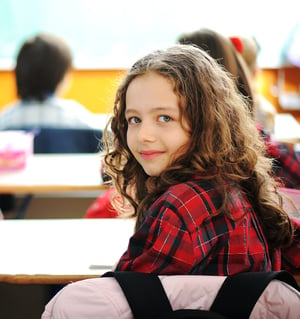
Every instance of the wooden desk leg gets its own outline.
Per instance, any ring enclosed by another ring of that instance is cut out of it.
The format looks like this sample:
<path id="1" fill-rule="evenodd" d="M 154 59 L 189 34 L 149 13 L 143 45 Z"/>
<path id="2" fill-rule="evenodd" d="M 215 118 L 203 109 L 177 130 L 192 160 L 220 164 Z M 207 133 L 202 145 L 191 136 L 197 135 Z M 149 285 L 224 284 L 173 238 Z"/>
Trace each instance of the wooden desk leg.
<path id="1" fill-rule="evenodd" d="M 28 207 L 33 197 L 33 195 L 31 194 L 27 194 L 23 200 L 20 206 L 17 210 L 17 213 L 16 218 L 19 219 L 23 219 L 26 213 Z"/>

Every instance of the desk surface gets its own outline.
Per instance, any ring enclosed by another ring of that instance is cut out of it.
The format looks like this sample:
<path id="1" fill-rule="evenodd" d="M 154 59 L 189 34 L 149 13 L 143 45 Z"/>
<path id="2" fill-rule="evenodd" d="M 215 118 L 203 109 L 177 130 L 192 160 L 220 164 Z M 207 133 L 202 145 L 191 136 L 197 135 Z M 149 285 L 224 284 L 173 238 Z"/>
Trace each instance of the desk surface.
<path id="1" fill-rule="evenodd" d="M 112 268 L 127 248 L 128 242 L 134 230 L 134 219 L 69 219 L 29 220 L 0 220 L 0 239 L 1 245 L 0 282 L 4 282 L 16 284 L 64 284 L 79 280 L 98 277 Z M 296 280 L 300 283 L 300 276 L 296 276 Z"/>
<path id="2" fill-rule="evenodd" d="M 0 193 L 42 193 L 51 192 L 97 190 L 107 188 L 102 183 L 100 171 L 100 154 L 36 154 L 29 156 L 26 168 L 20 170 L 0 171 Z"/>
<path id="3" fill-rule="evenodd" d="M 67 219 L 29 220 L 0 220 L 0 238 L 1 246 L 0 281 L 14 283 L 53 283 L 60 284 L 101 275 L 112 268 L 125 251 L 134 229 L 134 220 L 130 219 Z"/>
<path id="4" fill-rule="evenodd" d="M 292 143 L 290 144 L 300 143 L 300 125 L 296 119 L 292 114 L 286 113 L 280 113 L 275 116 L 275 118 L 274 139 L 281 142 Z"/>

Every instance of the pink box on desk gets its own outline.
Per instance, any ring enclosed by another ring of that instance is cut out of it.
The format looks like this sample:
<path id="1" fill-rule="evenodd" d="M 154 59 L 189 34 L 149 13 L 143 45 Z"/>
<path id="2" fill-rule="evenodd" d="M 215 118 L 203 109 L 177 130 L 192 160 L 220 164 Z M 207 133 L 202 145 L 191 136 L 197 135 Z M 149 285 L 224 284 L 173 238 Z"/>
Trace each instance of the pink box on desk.
<path id="1" fill-rule="evenodd" d="M 32 133 L 23 131 L 0 131 L 0 171 L 13 170 L 18 169 L 22 169 L 26 167 L 27 159 L 33 152 L 33 142 L 34 136 Z"/>

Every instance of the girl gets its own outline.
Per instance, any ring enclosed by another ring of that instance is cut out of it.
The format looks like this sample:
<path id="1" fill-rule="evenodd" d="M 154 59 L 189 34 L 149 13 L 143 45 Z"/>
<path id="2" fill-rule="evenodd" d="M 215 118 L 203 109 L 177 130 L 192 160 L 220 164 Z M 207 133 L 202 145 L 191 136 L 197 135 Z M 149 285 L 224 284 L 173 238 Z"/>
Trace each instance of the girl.
<path id="1" fill-rule="evenodd" d="M 236 86 L 230 75 L 221 68 L 214 59 L 200 49 L 190 45 L 176 45 L 168 49 L 153 52 L 135 63 L 118 89 L 112 118 L 110 124 L 114 137 L 111 141 L 111 132 L 107 127 L 105 131 L 107 153 L 105 157 L 106 171 L 112 178 L 117 191 L 133 206 L 136 219 L 136 231 L 130 240 L 128 248 L 117 264 L 116 270 L 148 272 L 160 274 L 195 274 L 228 275 L 244 271 L 263 271 L 278 270 L 282 267 L 300 272 L 300 222 L 291 220 L 282 207 L 280 195 L 276 191 L 277 185 L 271 174 L 271 160 L 264 156 L 265 147 L 249 111 L 248 104 L 237 91 Z"/>

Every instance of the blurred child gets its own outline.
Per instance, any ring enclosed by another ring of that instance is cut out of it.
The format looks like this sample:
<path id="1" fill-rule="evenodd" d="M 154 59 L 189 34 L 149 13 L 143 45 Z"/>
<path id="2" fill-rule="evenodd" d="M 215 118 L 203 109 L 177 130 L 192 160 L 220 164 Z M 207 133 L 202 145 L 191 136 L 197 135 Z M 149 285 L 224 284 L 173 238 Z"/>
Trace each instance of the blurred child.
<path id="1" fill-rule="evenodd" d="M 55 35 L 49 34 L 39 34 L 26 40 L 21 47 L 18 53 L 15 70 L 15 74 L 18 96 L 20 100 L 5 107 L 0 114 L 0 130 L 16 128 L 48 127 L 63 128 L 89 128 L 94 126 L 94 116 L 84 106 L 75 101 L 62 98 L 60 96 L 66 89 L 70 80 L 70 73 L 72 66 L 72 57 L 70 49 L 67 44 L 60 38 Z"/>
<path id="2" fill-rule="evenodd" d="M 41 33 L 25 41 L 18 52 L 15 70 L 14 69 L 17 89 L 19 100 L 12 103 L 4 107 L 0 113 L 0 130 L 6 130 L 10 129 L 21 130 L 33 130 L 39 132 L 40 128 L 58 128 L 91 129 L 95 128 L 95 122 L 93 114 L 77 101 L 61 98 L 61 94 L 66 90 L 69 84 L 72 65 L 72 57 L 70 48 L 64 40 L 55 35 Z M 11 194 L 2 194 L 0 197 L 0 207 L 5 212 L 15 209 L 15 196 Z M 45 139 L 51 141 L 52 145 L 64 145 L 57 147 L 68 149 L 70 144 L 70 149 L 75 152 L 74 148 L 70 143 L 70 136 L 64 135 L 61 140 L 57 141 L 57 136 L 50 136 Z M 42 145 L 43 153 L 48 149 L 48 145 Z M 55 146 L 49 146 L 49 151 L 55 148 Z M 76 151 L 80 151 L 79 147 Z"/>
<path id="3" fill-rule="evenodd" d="M 268 128 L 263 127 L 261 123 L 267 123 L 267 121 L 260 121 L 257 114 L 266 114 L 266 112 L 261 112 L 261 107 L 258 103 L 257 94 L 255 89 L 253 77 L 244 59 L 241 55 L 243 51 L 243 42 L 238 38 L 230 39 L 215 31 L 207 28 L 203 28 L 192 32 L 179 35 L 178 42 L 184 44 L 193 44 L 203 49 L 223 67 L 229 72 L 239 91 L 246 100 L 250 111 L 253 117 L 257 123 L 257 127 L 260 132 L 262 137 L 265 141 L 267 155 L 273 159 L 273 173 L 278 179 L 284 187 L 293 188 L 300 188 L 300 162 L 297 155 L 292 146 L 274 141 L 271 136 Z"/>
<path id="4" fill-rule="evenodd" d="M 259 68 L 257 62 L 259 52 L 260 48 L 255 38 L 243 36 L 237 37 L 230 37 L 237 50 L 243 57 L 250 71 L 250 75 L 251 75 L 254 86 L 255 114 L 256 119 L 268 133 L 274 133 L 275 117 L 277 113 L 275 106 L 270 103 L 263 95 L 261 95 L 256 87 L 256 80 L 259 73 Z"/>

